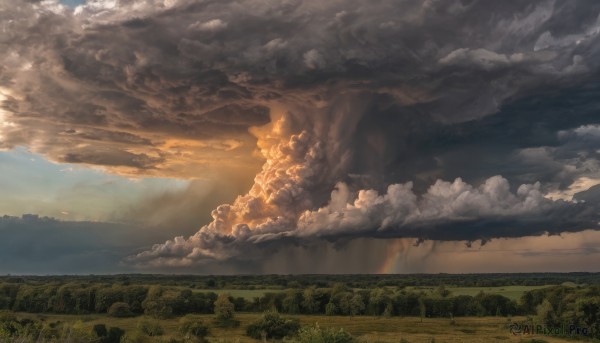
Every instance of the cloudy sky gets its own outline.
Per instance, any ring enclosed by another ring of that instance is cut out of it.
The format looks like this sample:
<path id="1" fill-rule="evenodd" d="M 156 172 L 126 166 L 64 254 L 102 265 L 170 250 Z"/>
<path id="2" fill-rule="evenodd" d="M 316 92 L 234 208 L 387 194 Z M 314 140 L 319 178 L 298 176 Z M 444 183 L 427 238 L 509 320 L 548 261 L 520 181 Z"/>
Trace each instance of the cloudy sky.
<path id="1" fill-rule="evenodd" d="M 23 274 L 145 272 L 200 273 L 326 273 L 600 271 L 600 165 L 600 5 L 597 1 L 333 0 L 0 0 L 0 273 Z"/>

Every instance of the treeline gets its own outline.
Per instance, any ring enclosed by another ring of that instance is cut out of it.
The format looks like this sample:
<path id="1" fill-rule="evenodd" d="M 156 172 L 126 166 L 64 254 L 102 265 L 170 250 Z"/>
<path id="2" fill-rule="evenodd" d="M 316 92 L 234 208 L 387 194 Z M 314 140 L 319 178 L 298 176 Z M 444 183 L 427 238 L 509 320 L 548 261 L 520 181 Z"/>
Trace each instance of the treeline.
<path id="1" fill-rule="evenodd" d="M 544 325 L 551 328 L 570 327 L 570 331 L 574 327 L 581 331 L 586 330 L 578 334 L 600 339 L 600 286 L 578 287 L 557 286 L 529 291 L 524 293 L 520 300 L 520 304 L 524 312 L 530 314 L 535 314 L 535 317 L 530 318 L 531 322 L 535 319 L 536 323 Z M 573 334 L 572 332 L 568 332 L 565 334 Z"/>
<path id="2" fill-rule="evenodd" d="M 450 296 L 442 285 L 434 294 L 420 293 L 388 287 L 363 290 L 355 290 L 343 284 L 337 284 L 330 288 L 321 288 L 291 289 L 281 292 L 268 292 L 251 300 L 240 297 L 228 297 L 237 312 L 263 312 L 269 310 L 275 310 L 281 313 L 296 314 L 355 315 L 444 317 L 461 316 L 512 315 L 522 313 L 522 309 L 517 303 L 499 295 L 481 293 L 476 296 Z M 159 286 L 125 285 L 72 284 L 58 285 L 37 285 L 2 283 L 0 287 L 0 310 L 9 310 L 19 312 L 73 314 L 106 313 L 116 316 L 140 315 L 144 314 L 159 318 L 165 318 L 193 313 L 213 313 L 214 305 L 217 296 L 215 292 L 194 291 L 188 288 Z"/>
<path id="3" fill-rule="evenodd" d="M 501 295 L 481 293 L 474 297 L 465 295 L 457 296 L 452 296 L 441 286 L 435 294 L 418 293 L 410 291 L 386 288 L 377 288 L 369 290 L 354 290 L 341 285 L 337 285 L 330 289 L 310 288 L 303 290 L 293 289 L 278 293 L 268 293 L 263 297 L 246 304 L 245 310 L 258 311 L 275 310 L 281 313 L 294 314 L 316 314 L 353 316 L 358 315 L 387 316 L 412 316 L 435 317 L 471 316 L 503 315 L 502 316 L 519 314 L 521 310 L 517 303 Z"/>
<path id="4" fill-rule="evenodd" d="M 463 274 L 419 274 L 365 275 L 235 275 L 226 276 L 206 275 L 164 275 L 142 274 L 69 276 L 0 276 L 0 282 L 7 283 L 35 284 L 39 285 L 76 283 L 89 284 L 153 285 L 172 286 L 179 286 L 197 289 L 267 289 L 307 288 L 313 286 L 319 288 L 326 288 L 338 283 L 343 283 L 352 288 L 401 287 L 452 285 L 459 287 L 490 287 L 519 285 L 526 286 L 557 285 L 566 282 L 573 282 L 577 284 L 600 284 L 600 273 L 563 273 Z"/>
<path id="5" fill-rule="evenodd" d="M 126 304 L 126 311 L 133 315 L 146 314 L 154 315 L 159 313 L 163 316 L 178 315 L 189 313 L 212 313 L 214 302 L 218 296 L 214 293 L 193 292 L 189 289 L 173 288 L 159 286 L 125 285 L 72 284 L 58 285 L 54 284 L 42 285 L 36 285 L 1 283 L 0 288 L 0 310 L 9 310 L 17 312 L 73 314 L 107 313 L 114 304 Z"/>

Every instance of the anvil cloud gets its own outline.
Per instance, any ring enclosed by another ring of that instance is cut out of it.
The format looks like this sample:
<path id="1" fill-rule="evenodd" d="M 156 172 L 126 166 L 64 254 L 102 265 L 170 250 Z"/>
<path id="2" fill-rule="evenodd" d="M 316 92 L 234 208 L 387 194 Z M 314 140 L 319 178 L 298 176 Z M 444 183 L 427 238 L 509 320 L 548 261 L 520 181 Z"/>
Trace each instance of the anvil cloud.
<path id="1" fill-rule="evenodd" d="M 302 246 L 349 239 L 407 237 L 421 239 L 470 241 L 597 229 L 600 220 L 597 193 L 587 189 L 600 183 L 599 138 L 600 5 L 595 1 L 331 1 L 295 0 L 283 1 L 93 0 L 73 9 L 48 1 L 2 2 L 0 14 L 3 25 L 0 40 L 0 91 L 3 98 L 0 116 L 0 147 L 7 149 L 22 145 L 55 161 L 91 165 L 116 174 L 205 179 L 237 170 L 258 171 L 249 192 L 211 211 L 213 220 L 188 238 L 178 237 L 128 258 L 136 266 L 191 266 L 208 262 L 264 258 L 273 251 L 293 243 Z"/>

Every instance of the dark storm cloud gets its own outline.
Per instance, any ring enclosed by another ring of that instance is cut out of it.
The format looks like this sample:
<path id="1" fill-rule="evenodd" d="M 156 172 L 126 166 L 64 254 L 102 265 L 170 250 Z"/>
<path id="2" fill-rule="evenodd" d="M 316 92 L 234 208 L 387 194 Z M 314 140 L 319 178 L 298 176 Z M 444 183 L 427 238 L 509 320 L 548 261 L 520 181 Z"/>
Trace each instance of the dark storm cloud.
<path id="1" fill-rule="evenodd" d="M 212 212 L 213 221 L 187 240 L 179 237 L 139 255 L 137 262 L 184 266 L 208 259 L 224 259 L 247 253 L 266 241 L 309 240 L 319 237 L 412 237 L 449 240 L 471 240 L 579 230 L 597 226 L 598 211 L 594 204 L 548 199 L 548 194 L 564 192 L 578 180 L 593 179 L 599 172 L 598 153 L 600 142 L 589 134 L 598 128 L 600 53 L 600 5 L 595 1 L 494 1 L 291 1 L 271 2 L 248 0 L 217 1 L 155 0 L 105 1 L 97 0 L 71 11 L 51 3 L 27 4 L 6 9 L 0 77 L 7 123 L 3 133 L 3 146 L 27 145 L 57 160 L 133 168 L 139 172 L 177 175 L 188 162 L 218 153 L 222 159 L 248 157 L 256 141 L 265 162 L 251 190 L 232 203 L 219 206 Z M 193 147 L 191 154 L 173 148 Z"/>
<path id="2" fill-rule="evenodd" d="M 575 194 L 574 198 L 577 200 L 593 203 L 598 203 L 600 200 L 600 185 L 597 185 L 592 187 L 585 191 Z"/>
<path id="3" fill-rule="evenodd" d="M 235 160 L 253 150 L 254 140 L 247 131 L 250 126 L 263 125 L 269 121 L 267 107 L 249 102 L 254 96 L 249 90 L 230 81 L 223 71 L 207 66 L 193 58 L 186 58 L 177 45 L 185 28 L 178 29 L 178 15 L 168 18 L 100 18 L 106 11 L 92 15 L 76 14 L 56 3 L 42 2 L 7 7 L 3 12 L 2 63 L 0 82 L 3 92 L 3 107 L 12 126 L 3 133 L 1 143 L 4 148 L 25 145 L 58 161 L 83 163 L 104 166 L 116 172 L 167 175 L 191 177 L 190 173 L 183 173 L 171 166 L 192 163 L 180 158 L 179 151 L 170 150 L 171 140 L 189 140 L 177 143 L 179 147 L 197 153 L 198 146 L 209 147 L 213 156 L 226 156 Z M 233 138 L 239 141 L 237 150 L 227 155 L 212 141 Z M 101 149 L 96 153 L 88 140 L 102 141 Z M 105 4 L 101 2 L 89 3 L 88 8 L 100 10 Z M 124 166 L 133 168 L 124 171 L 111 166 Z M 126 7 L 134 3 L 123 2 L 120 6 Z M 210 157 L 204 152 L 197 159 Z M 159 14 L 149 12 L 141 15 L 152 16 Z M 121 7 L 112 15 L 117 16 Z"/>
<path id="4" fill-rule="evenodd" d="M 118 266 L 120 261 L 140 244 L 147 244 L 158 236 L 151 238 L 138 237 L 139 229 L 130 225 L 96 222 L 77 222 L 59 221 L 54 219 L 31 217 L 13 217 L 5 216 L 0 218 L 0 234 L 3 238 L 0 243 L 0 273 L 39 274 L 73 273 L 73 269 L 87 273 L 98 273 L 115 272 L 115 268 L 124 268 Z"/>
<path id="5" fill-rule="evenodd" d="M 59 133 L 60 135 L 69 136 L 75 136 L 83 140 L 100 141 L 110 141 L 115 143 L 132 144 L 137 144 L 150 145 L 152 144 L 150 140 L 125 132 L 109 131 L 93 128 L 86 128 L 78 130 L 69 129 Z"/>
<path id="6" fill-rule="evenodd" d="M 126 166 L 141 169 L 145 169 L 152 168 L 160 159 L 150 157 L 145 154 L 134 154 L 124 151 L 114 149 L 102 151 L 102 149 L 95 147 L 84 150 L 80 150 L 75 153 L 67 153 L 60 157 L 60 161 L 68 163 L 83 163 L 107 166 Z"/>

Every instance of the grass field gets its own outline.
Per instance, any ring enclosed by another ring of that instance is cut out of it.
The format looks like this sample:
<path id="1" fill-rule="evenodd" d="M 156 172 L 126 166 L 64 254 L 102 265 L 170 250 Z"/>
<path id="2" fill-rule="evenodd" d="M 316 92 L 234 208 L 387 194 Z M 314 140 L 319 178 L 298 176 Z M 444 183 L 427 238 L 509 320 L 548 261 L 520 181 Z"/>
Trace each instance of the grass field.
<path id="1" fill-rule="evenodd" d="M 352 317 L 330 316 L 302 316 L 291 316 L 299 319 L 302 325 L 313 325 L 317 323 L 322 327 L 342 328 L 369 343 L 386 342 L 424 342 L 431 343 L 433 338 L 437 342 L 529 342 L 533 339 L 544 340 L 538 342 L 574 342 L 570 340 L 539 335 L 524 336 L 515 336 L 510 333 L 508 326 L 508 319 L 501 317 L 475 317 L 455 318 L 454 324 L 448 319 L 437 318 L 435 319 L 425 318 L 422 323 L 420 318 L 412 317 L 403 317 L 382 318 L 362 316 Z M 251 323 L 257 320 L 262 314 L 239 313 L 236 318 L 241 322 L 239 328 L 224 329 L 212 327 L 212 315 L 200 315 L 194 316 L 210 326 L 211 335 L 208 341 L 217 343 L 219 339 L 225 339 L 230 342 L 248 343 L 257 341 L 245 336 L 245 328 Z M 20 314 L 26 316 L 40 318 L 50 321 L 60 320 L 66 322 L 81 320 L 90 328 L 95 324 L 102 323 L 108 326 L 117 326 L 129 332 L 136 330 L 136 325 L 141 318 L 113 318 L 102 315 L 70 316 L 66 315 L 46 315 Z M 178 337 L 177 331 L 179 318 L 160 320 L 161 325 L 165 330 L 165 335 L 161 337 L 166 341 L 169 337 Z M 524 318 L 513 318 L 515 322 Z"/>

